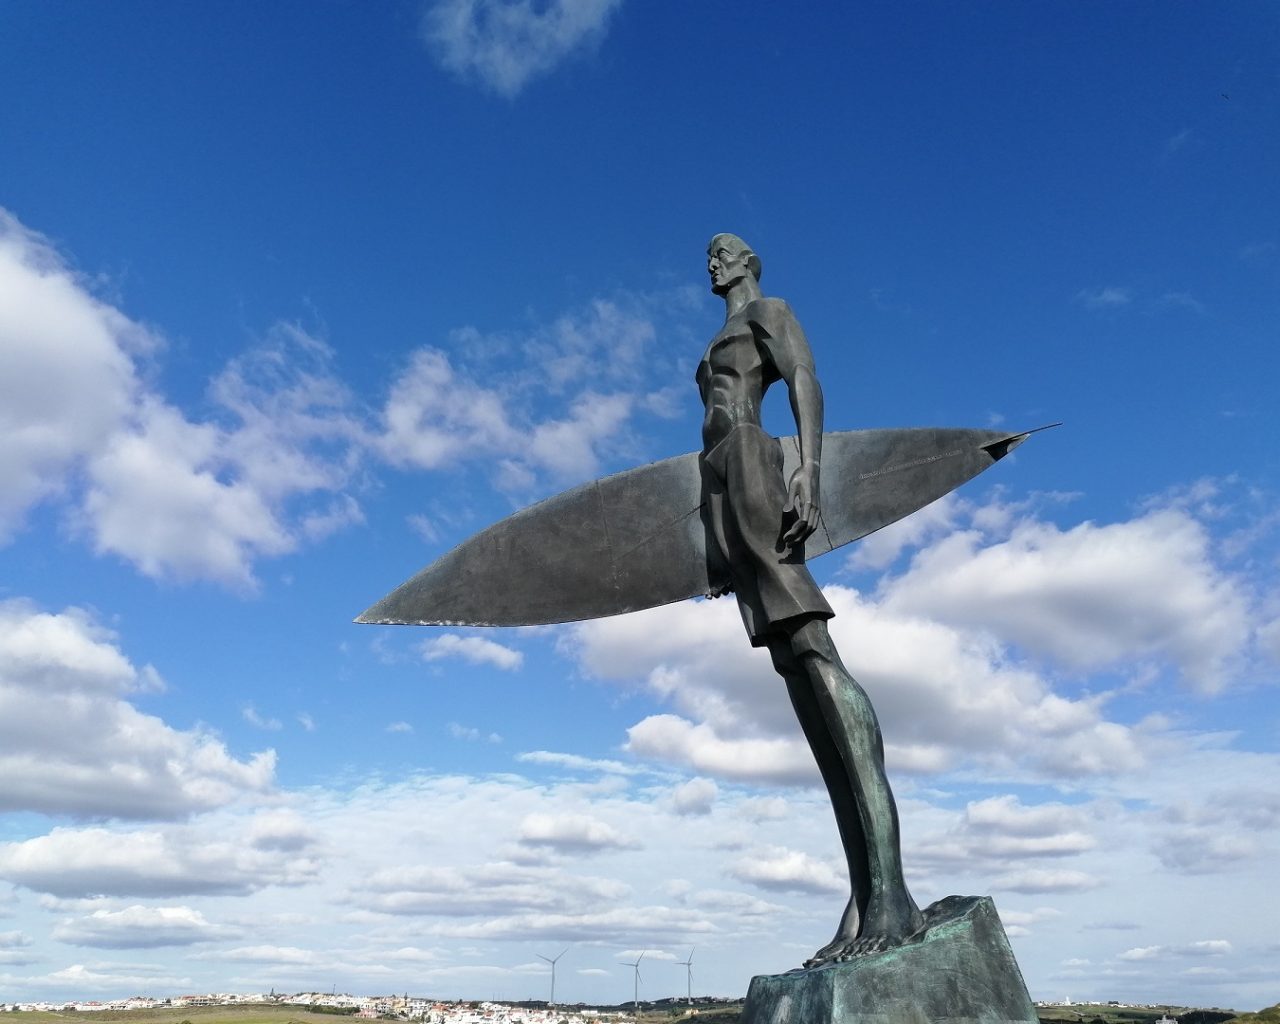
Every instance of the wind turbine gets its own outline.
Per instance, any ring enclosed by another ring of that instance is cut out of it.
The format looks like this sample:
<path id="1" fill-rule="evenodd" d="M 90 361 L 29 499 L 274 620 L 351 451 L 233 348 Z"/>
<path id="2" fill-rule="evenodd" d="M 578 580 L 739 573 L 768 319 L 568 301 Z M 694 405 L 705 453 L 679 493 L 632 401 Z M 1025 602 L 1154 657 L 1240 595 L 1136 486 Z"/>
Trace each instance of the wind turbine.
<path id="1" fill-rule="evenodd" d="M 553 958 L 549 958 L 540 954 L 535 954 L 541 959 L 547 962 L 551 965 L 551 991 L 550 1000 L 548 1004 L 549 1008 L 555 1006 L 555 985 L 556 963 L 568 950 L 568 946 L 559 954 Z"/>
<path id="2" fill-rule="evenodd" d="M 647 950 L 644 950 L 639 956 L 635 962 L 619 962 L 620 965 L 633 967 L 634 971 L 634 983 L 633 1012 L 638 1014 L 638 988 L 641 977 L 639 970 L 639 964 Z"/>
<path id="3" fill-rule="evenodd" d="M 686 966 L 687 970 L 687 1001 L 688 1005 L 692 1006 L 691 991 L 691 967 L 694 950 L 692 947 L 687 961 L 677 961 L 677 964 Z"/>

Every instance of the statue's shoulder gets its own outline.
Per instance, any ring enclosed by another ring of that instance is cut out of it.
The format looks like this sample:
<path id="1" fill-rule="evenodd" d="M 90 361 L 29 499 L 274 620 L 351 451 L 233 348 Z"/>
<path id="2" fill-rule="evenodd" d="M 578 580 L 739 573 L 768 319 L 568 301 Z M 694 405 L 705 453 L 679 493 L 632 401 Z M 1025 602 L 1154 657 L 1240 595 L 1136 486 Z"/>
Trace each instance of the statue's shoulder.
<path id="1" fill-rule="evenodd" d="M 795 324 L 795 317 L 789 305 L 785 300 L 775 297 L 763 297 L 754 300 L 746 306 L 745 311 L 751 320 L 760 324 L 771 333 L 775 333 L 778 328 L 785 324 Z"/>

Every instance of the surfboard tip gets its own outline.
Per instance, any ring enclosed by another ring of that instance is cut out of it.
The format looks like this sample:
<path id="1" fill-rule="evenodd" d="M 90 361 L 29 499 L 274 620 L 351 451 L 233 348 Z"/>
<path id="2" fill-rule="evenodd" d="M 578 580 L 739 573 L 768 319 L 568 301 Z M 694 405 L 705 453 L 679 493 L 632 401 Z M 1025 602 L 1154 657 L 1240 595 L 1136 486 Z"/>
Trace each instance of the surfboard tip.
<path id="1" fill-rule="evenodd" d="M 988 453 L 994 461 L 999 461 L 1024 442 L 1030 435 L 1063 425 L 1062 420 L 1008 436 L 982 446 Z"/>

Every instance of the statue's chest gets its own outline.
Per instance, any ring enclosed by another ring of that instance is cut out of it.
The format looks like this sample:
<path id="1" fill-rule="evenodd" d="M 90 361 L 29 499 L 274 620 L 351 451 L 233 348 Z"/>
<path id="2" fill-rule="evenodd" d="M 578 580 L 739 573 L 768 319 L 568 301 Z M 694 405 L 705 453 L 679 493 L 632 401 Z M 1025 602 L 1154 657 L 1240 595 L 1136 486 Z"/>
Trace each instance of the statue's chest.
<path id="1" fill-rule="evenodd" d="M 730 322 L 710 342 L 699 366 L 697 375 L 700 383 L 704 383 L 708 378 L 718 375 L 729 375 L 737 377 L 759 374 L 764 366 L 764 358 L 754 335 L 749 326 Z"/>

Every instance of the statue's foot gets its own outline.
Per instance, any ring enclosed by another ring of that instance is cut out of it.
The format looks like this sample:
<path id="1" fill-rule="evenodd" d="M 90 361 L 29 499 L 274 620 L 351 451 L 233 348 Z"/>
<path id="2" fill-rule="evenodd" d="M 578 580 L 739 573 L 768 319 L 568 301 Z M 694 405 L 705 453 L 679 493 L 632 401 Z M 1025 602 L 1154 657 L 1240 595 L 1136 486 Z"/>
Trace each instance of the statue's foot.
<path id="1" fill-rule="evenodd" d="M 855 899 L 851 896 L 842 915 L 839 927 L 833 940 L 819 950 L 810 958 L 803 962 L 803 968 L 807 969 L 834 962 L 849 945 L 857 939 L 861 919 Z"/>
<path id="2" fill-rule="evenodd" d="M 814 956 L 804 961 L 802 965 L 804 969 L 819 967 L 829 963 L 835 962 L 840 959 L 842 954 L 856 941 L 856 937 L 852 938 L 837 935 L 832 941 L 816 952 Z"/>
<path id="3" fill-rule="evenodd" d="M 922 927 L 924 919 L 911 897 L 904 893 L 899 899 L 873 899 L 861 928 L 856 935 L 847 935 L 843 929 L 835 938 L 804 963 L 805 968 L 817 967 L 831 962 L 845 962 L 859 957 L 881 952 L 902 944 Z"/>
<path id="4" fill-rule="evenodd" d="M 901 945 L 922 927 L 925 919 L 908 893 L 904 892 L 894 899 L 873 899 L 860 934 L 836 959 L 844 961 L 879 952 Z"/>

